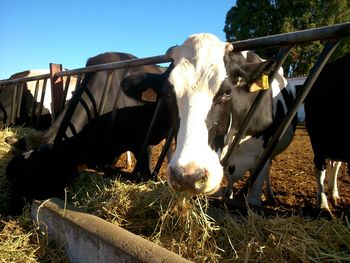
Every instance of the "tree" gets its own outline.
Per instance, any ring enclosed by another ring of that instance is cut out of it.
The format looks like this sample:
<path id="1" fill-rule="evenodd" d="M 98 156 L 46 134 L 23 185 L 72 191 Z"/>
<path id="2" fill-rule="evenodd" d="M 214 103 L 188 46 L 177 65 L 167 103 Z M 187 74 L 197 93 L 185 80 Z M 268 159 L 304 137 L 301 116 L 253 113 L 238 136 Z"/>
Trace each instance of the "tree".
<path id="1" fill-rule="evenodd" d="M 299 0 L 237 0 L 236 5 L 231 8 L 227 13 L 224 31 L 226 34 L 227 41 L 233 42 L 235 41 L 276 34 L 296 31 L 341 23 L 350 21 L 350 5 L 349 0 L 308 0 L 310 1 Z M 288 76 L 295 76 L 307 74 L 315 62 L 323 46 L 318 40 L 314 42 L 295 46 L 283 66 L 285 71 Z M 345 54 L 350 52 L 350 37 L 343 39 L 332 58 L 335 59 Z M 270 57 L 276 53 L 276 49 L 265 49 L 256 51 L 261 57 Z"/>

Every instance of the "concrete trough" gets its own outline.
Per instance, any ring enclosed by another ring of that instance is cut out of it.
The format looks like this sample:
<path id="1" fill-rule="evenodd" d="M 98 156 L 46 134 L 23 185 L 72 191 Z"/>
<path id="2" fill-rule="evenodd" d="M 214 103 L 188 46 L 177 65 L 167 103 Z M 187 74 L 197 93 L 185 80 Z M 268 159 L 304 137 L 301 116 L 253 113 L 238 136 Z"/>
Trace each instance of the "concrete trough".
<path id="1" fill-rule="evenodd" d="M 37 201 L 33 201 L 31 213 L 32 218 L 37 221 L 41 229 L 48 233 L 49 239 L 64 245 L 66 253 L 70 262 L 82 262 L 86 263 L 93 262 L 133 262 L 171 263 L 175 262 L 180 263 L 186 263 L 191 262 L 176 254 L 122 228 L 90 214 L 84 212 L 69 204 L 65 204 L 63 200 L 57 198 L 53 198 L 42 202 Z"/>

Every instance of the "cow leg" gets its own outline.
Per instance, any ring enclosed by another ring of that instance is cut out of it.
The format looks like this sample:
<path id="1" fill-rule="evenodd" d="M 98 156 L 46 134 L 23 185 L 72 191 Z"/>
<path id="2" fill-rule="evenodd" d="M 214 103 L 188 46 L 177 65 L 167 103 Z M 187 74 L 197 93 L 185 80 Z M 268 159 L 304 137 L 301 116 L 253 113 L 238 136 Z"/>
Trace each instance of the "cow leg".
<path id="1" fill-rule="evenodd" d="M 337 205 L 340 200 L 337 184 L 337 176 L 339 171 L 340 165 L 341 167 L 341 162 L 337 161 L 335 162 L 331 162 L 331 163 L 328 167 L 327 171 L 328 175 L 328 194 L 330 195 L 335 206 L 337 206 Z"/>
<path id="2" fill-rule="evenodd" d="M 141 181 L 145 181 L 150 180 L 152 179 L 151 170 L 152 165 L 151 164 L 151 160 L 153 149 L 152 151 L 152 146 L 148 145 L 150 146 L 147 146 L 145 154 L 142 156 L 142 160 L 136 160 L 141 163 L 139 165 L 139 171 L 138 173 L 141 177 L 142 175 Z M 138 152 L 136 156 L 140 156 Z"/>
<path id="3" fill-rule="evenodd" d="M 316 178 L 317 188 L 317 201 L 318 207 L 319 207 L 324 210 L 328 210 L 329 212 L 329 205 L 328 207 L 327 197 L 325 193 L 324 185 L 324 181 L 326 176 L 326 170 L 320 170 L 315 167 L 314 169 Z"/>
<path id="4" fill-rule="evenodd" d="M 131 153 L 132 152 L 128 151 L 126 153 L 126 166 L 128 169 L 131 168 L 132 164 L 132 160 Z"/>
<path id="5" fill-rule="evenodd" d="M 173 151 L 171 147 L 169 147 L 169 148 L 166 155 L 167 157 L 168 164 L 170 162 L 173 156 Z"/>
<path id="6" fill-rule="evenodd" d="M 266 196 L 266 200 L 267 204 L 275 205 L 276 203 L 276 202 L 273 191 L 272 192 L 271 182 L 271 178 L 269 173 L 269 169 L 268 169 L 266 178 L 265 179 L 265 186 Z"/>
<path id="7" fill-rule="evenodd" d="M 243 178 L 243 173 L 239 174 L 241 173 L 238 171 L 236 171 L 234 164 L 233 166 L 229 166 L 228 170 L 224 173 L 226 178 L 227 184 L 227 185 L 224 192 L 224 196 L 227 198 L 233 198 L 233 186 L 235 182 Z"/>
<path id="8" fill-rule="evenodd" d="M 262 190 L 264 182 L 267 180 L 269 167 L 270 167 L 270 158 L 265 164 L 263 168 L 260 172 L 254 183 L 250 189 L 247 198 L 247 200 L 250 205 L 257 206 L 261 206 L 261 202 Z"/>

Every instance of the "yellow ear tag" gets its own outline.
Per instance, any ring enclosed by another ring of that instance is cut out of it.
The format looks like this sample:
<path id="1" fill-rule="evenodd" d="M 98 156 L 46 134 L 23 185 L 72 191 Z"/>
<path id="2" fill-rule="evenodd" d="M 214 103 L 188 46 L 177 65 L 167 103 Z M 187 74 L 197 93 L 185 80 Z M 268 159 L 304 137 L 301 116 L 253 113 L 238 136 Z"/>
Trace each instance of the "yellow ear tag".
<path id="1" fill-rule="evenodd" d="M 268 75 L 264 74 L 262 76 L 262 89 L 265 90 L 269 88 L 269 82 Z"/>
<path id="2" fill-rule="evenodd" d="M 151 102 L 155 102 L 157 99 L 157 95 L 152 88 L 147 88 L 142 94 L 141 100 L 144 101 Z"/>
<path id="3" fill-rule="evenodd" d="M 249 89 L 249 92 L 254 92 L 262 90 L 265 90 L 269 88 L 269 84 L 268 75 L 263 74 L 261 79 L 252 84 Z"/>

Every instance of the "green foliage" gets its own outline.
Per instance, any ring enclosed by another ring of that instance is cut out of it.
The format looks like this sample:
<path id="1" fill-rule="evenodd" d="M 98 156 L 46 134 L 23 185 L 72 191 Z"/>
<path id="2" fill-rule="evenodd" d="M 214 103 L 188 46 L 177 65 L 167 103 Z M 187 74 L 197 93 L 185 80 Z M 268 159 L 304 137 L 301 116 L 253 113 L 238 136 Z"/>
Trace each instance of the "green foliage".
<path id="1" fill-rule="evenodd" d="M 226 35 L 227 41 L 233 42 L 235 41 L 282 33 L 291 32 L 342 23 L 350 21 L 350 5 L 349 0 L 312 0 L 308 1 L 298 0 L 237 0 L 236 5 L 229 10 L 226 17 L 226 23 L 224 29 Z M 296 46 L 293 50 L 284 65 L 285 73 L 290 76 L 294 76 L 307 74 L 313 65 L 322 49 L 323 44 L 319 42 L 314 42 Z M 341 41 L 339 46 L 334 54 L 333 59 L 350 52 L 350 38 L 346 38 Z M 261 57 L 270 57 L 276 53 L 276 49 L 265 49 L 256 51 Z"/>

